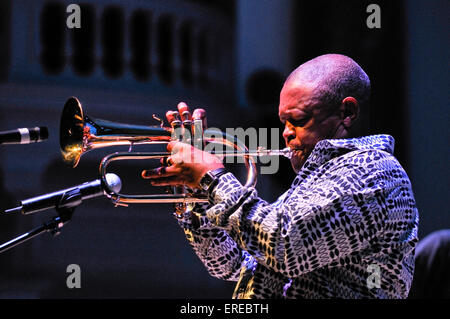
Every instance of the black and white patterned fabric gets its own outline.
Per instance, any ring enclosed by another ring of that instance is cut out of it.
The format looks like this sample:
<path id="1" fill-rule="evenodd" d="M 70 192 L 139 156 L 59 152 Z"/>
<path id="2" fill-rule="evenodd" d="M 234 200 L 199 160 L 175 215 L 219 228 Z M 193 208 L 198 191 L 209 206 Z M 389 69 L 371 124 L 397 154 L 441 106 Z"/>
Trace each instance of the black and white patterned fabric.
<path id="1" fill-rule="evenodd" d="M 259 198 L 254 188 L 244 188 L 231 172 L 221 176 L 219 182 L 210 195 L 210 205 L 193 205 L 179 221 L 191 245 L 212 276 L 238 282 L 232 298 L 406 298 L 411 285 L 414 268 L 414 250 L 417 242 L 418 214 L 409 178 L 393 155 L 394 139 L 386 134 L 359 138 L 323 140 L 318 143 L 289 189 L 275 203 L 269 203 Z"/>

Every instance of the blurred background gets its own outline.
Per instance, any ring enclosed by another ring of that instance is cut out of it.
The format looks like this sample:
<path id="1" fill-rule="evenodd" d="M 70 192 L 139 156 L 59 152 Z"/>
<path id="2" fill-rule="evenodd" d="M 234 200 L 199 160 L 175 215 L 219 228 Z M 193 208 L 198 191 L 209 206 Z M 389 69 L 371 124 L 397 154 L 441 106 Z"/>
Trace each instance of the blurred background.
<path id="1" fill-rule="evenodd" d="M 26 145 L 4 145 L 0 147 L 0 211 L 13 207 L 17 201 L 97 179 L 99 159 L 115 150 L 126 151 L 127 147 L 106 149 L 85 154 L 76 169 L 64 165 L 59 150 L 59 122 L 64 103 L 71 95 L 79 98 L 88 116 L 133 124 L 155 125 L 152 114 L 162 116 L 183 100 L 192 108 L 201 107 L 207 109 L 209 127 L 230 128 L 281 128 L 277 115 L 279 93 L 285 77 L 300 64 L 316 56 L 327 53 L 344 53 L 357 61 L 372 80 L 372 96 L 370 132 L 390 134 L 397 140 L 395 154 L 411 178 L 420 214 L 420 239 L 434 230 L 450 227 L 448 192 L 448 132 L 449 2 L 445 0 L 428 1 L 294 0 L 104 0 L 76 2 L 72 0 L 3 0 L 0 4 L 0 131 L 23 127 L 48 126 L 50 136 L 46 142 Z M 0 255 L 0 298 L 230 298 L 235 284 L 212 278 L 192 251 L 173 217 L 171 205 L 138 205 L 116 208 L 104 197 L 84 202 L 78 207 L 71 222 L 54 239 L 48 232 Z M 41 225 L 54 215 L 54 210 L 30 215 L 0 215 L 0 244 Z M 280 171 L 273 175 L 260 175 L 257 188 L 262 198 L 272 202 L 287 189 L 294 177 L 288 160 L 280 159 Z M 124 190 L 149 191 L 149 186 L 138 177 L 143 163 L 120 163 L 119 173 L 124 180 Z M 81 289 L 70 289 L 66 287 L 67 266 L 75 263 L 81 267 Z M 78 3 L 81 9 L 81 28 L 68 29 L 66 8 L 71 3 Z M 377 3 L 381 10 L 381 28 L 368 28 L 366 6 Z M 235 168 L 237 176 L 246 178 L 242 168 Z"/>

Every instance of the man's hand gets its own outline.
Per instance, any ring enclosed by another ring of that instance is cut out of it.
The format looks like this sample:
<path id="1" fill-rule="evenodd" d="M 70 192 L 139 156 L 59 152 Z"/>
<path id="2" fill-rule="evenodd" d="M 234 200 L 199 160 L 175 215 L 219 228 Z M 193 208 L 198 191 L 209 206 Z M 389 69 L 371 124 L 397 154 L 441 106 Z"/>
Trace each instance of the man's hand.
<path id="1" fill-rule="evenodd" d="M 214 155 L 203 151 L 185 143 L 173 141 L 169 143 L 167 149 L 172 155 L 167 159 L 168 167 L 162 166 L 158 168 L 150 170 L 144 170 L 141 176 L 145 179 L 149 179 L 151 184 L 155 186 L 174 186 L 185 185 L 191 188 L 199 188 L 199 183 L 202 178 L 208 171 L 224 167 L 221 160 Z M 190 113 L 188 107 L 184 102 L 178 103 L 178 112 L 182 116 L 182 120 L 186 119 L 190 119 Z M 206 128 L 206 120 L 205 111 L 197 108 L 194 112 L 194 116 L 203 119 L 204 128 Z M 165 113 L 170 124 L 175 118 L 172 111 Z"/>

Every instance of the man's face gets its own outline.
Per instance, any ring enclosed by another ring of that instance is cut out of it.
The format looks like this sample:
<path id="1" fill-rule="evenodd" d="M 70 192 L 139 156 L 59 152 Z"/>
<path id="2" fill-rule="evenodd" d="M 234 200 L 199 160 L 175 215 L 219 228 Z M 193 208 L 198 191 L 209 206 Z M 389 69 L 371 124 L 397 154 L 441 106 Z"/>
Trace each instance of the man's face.
<path id="1" fill-rule="evenodd" d="M 295 172 L 298 173 L 319 140 L 333 138 L 340 121 L 337 110 L 331 110 L 322 104 L 315 97 L 313 93 L 313 88 L 305 84 L 296 82 L 285 84 L 280 94 L 279 115 L 280 120 L 284 125 L 283 137 L 287 146 L 294 150 L 294 154 L 291 159 L 292 166 Z"/>

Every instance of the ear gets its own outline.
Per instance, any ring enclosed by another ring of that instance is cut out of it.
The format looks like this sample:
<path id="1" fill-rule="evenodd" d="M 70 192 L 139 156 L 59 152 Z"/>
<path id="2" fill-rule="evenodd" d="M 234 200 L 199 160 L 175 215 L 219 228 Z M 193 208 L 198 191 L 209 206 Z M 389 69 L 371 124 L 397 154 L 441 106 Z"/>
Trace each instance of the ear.
<path id="1" fill-rule="evenodd" d="M 357 119 L 359 115 L 359 104 L 357 100 L 353 97 L 347 97 L 342 100 L 342 102 L 340 108 L 340 114 L 344 127 L 349 128 L 352 126 Z"/>

